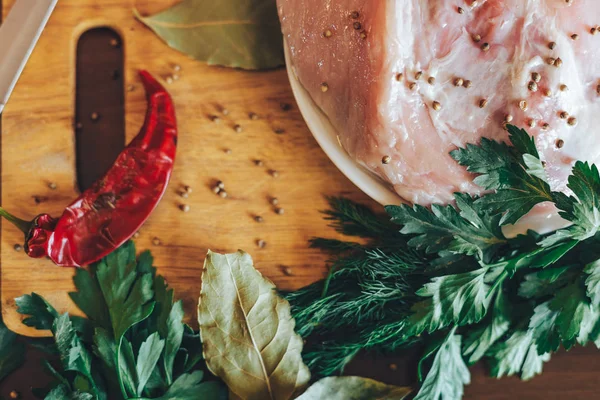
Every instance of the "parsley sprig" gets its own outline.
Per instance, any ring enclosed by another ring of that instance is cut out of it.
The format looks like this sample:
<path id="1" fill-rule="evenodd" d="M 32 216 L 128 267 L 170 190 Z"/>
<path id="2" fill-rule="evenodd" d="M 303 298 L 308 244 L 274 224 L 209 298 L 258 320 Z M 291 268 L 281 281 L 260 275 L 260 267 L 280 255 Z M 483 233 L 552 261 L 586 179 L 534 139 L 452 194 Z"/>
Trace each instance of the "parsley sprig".
<path id="1" fill-rule="evenodd" d="M 387 215 L 378 215 L 359 205 L 343 199 L 331 199 L 332 210 L 326 212 L 334 227 L 346 235 L 363 237 L 366 241 L 313 240 L 313 246 L 331 252 L 331 271 L 326 279 L 287 295 L 300 334 L 307 339 L 305 361 L 315 374 L 328 375 L 341 371 L 362 350 L 394 351 L 421 343 L 425 350 L 418 369 L 422 384 L 418 399 L 459 399 L 462 395 L 462 385 L 471 381 L 467 366 L 486 358 L 493 377 L 519 375 L 526 380 L 542 372 L 543 365 L 561 345 L 567 349 L 577 344 L 600 343 L 600 178 L 597 167 L 584 162 L 575 163 L 568 181 L 569 194 L 552 190 L 534 141 L 524 130 L 508 125 L 510 144 L 486 139 L 451 152 L 451 157 L 476 175 L 475 182 L 489 193 L 479 197 L 457 193 L 453 205 L 427 207 L 402 205 L 386 207 Z M 517 222 L 537 205 L 552 202 L 570 226 L 544 235 L 531 231 L 513 238 L 504 236 L 503 227 Z"/>
<path id="2" fill-rule="evenodd" d="M 19 312 L 27 317 L 22 322 L 37 329 L 51 331 L 54 340 L 45 349 L 60 357 L 60 364 L 57 368 L 47 362 L 46 367 L 55 378 L 55 384 L 45 390 L 39 390 L 46 400 L 62 399 L 100 400 L 117 399 L 182 399 L 203 399 L 207 400 L 227 398 L 222 382 L 204 380 L 202 347 L 198 333 L 182 322 L 183 310 L 181 301 L 174 301 L 174 294 L 162 277 L 157 275 L 150 252 L 144 252 L 137 258 L 134 243 L 130 241 L 88 269 L 78 269 L 73 279 L 77 290 L 69 295 L 87 318 L 61 314 L 42 297 L 34 293 L 15 299 Z"/>

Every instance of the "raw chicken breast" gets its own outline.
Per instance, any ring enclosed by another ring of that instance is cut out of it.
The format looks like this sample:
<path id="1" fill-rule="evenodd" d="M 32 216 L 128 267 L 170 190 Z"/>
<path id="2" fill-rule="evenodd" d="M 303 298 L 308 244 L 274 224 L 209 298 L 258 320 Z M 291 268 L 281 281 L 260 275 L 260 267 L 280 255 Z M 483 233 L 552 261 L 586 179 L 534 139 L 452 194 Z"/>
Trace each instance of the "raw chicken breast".
<path id="1" fill-rule="evenodd" d="M 277 0 L 284 35 L 290 50 L 294 69 L 300 81 L 338 130 L 342 146 L 359 162 L 391 184 L 399 195 L 410 202 L 424 204 L 450 202 L 455 191 L 477 193 L 481 190 L 472 183 L 472 177 L 447 154 L 456 147 L 478 142 L 482 136 L 503 140 L 508 137 L 503 125 L 507 122 L 526 128 L 535 137 L 554 189 L 563 190 L 574 160 L 600 161 L 600 27 L 600 0 Z M 391 157 L 388 165 L 381 162 L 385 156 Z"/>

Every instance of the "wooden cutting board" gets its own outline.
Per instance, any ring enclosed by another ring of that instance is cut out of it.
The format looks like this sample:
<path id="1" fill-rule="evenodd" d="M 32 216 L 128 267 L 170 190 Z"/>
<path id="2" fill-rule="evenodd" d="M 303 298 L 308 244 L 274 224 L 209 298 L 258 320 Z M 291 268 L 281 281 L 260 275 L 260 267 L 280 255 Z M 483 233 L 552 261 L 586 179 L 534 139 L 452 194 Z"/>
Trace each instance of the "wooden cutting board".
<path id="1" fill-rule="evenodd" d="M 139 250 L 150 249 L 155 257 L 155 264 L 184 302 L 187 316 L 193 317 L 200 286 L 201 267 L 208 248 L 224 253 L 244 249 L 253 255 L 257 267 L 283 289 L 299 288 L 323 276 L 326 271 L 326 256 L 308 247 L 308 240 L 315 235 L 334 235 L 318 211 L 327 207 L 324 195 L 342 195 L 373 204 L 336 169 L 314 141 L 295 105 L 284 69 L 267 72 L 248 72 L 205 65 L 171 49 L 133 17 L 132 9 L 136 6 L 142 14 L 154 13 L 174 4 L 176 0 L 61 0 L 38 44 L 3 115 L 1 142 L 1 178 L 2 206 L 21 217 L 29 219 L 44 211 L 59 216 L 66 205 L 77 196 L 75 161 L 75 52 L 78 39 L 88 29 L 99 26 L 111 27 L 122 36 L 125 56 L 124 80 L 127 142 L 138 133 L 147 106 L 136 70 L 144 68 L 162 79 L 176 103 L 180 133 L 176 165 L 168 192 L 135 241 Z M 21 324 L 13 298 L 29 292 L 39 293 L 62 312 L 78 313 L 67 294 L 72 288 L 73 269 L 55 267 L 50 261 L 29 259 L 22 251 L 15 251 L 14 245 L 23 241 L 22 234 L 4 221 L 1 228 L 0 281 L 2 315 L 9 328 L 21 334 L 41 335 Z M 224 181 L 229 197 L 224 200 L 213 193 L 212 187 L 217 180 Z M 277 197 L 286 214 L 277 215 L 268 201 L 271 196 Z M 177 193 L 186 184 L 194 190 L 187 200 Z M 166 84 L 176 65 L 181 67 L 178 80 Z M 7 14 L 14 0 L 4 0 L 3 15 Z M 187 203 L 191 210 L 185 214 L 178 207 Z M 262 215 L 264 223 L 256 223 L 254 215 Z M 259 239 L 266 241 L 264 249 L 256 246 Z M 292 109 L 282 110 L 281 103 L 289 103 Z M 233 127 L 240 124 L 244 130 L 237 134 Z M 256 159 L 263 160 L 264 166 L 255 166 Z M 256 113 L 260 119 L 252 120 L 249 113 Z M 278 178 L 268 172 L 273 169 L 279 172 Z M 56 190 L 49 187 L 49 182 L 56 183 Z M 153 244 L 154 238 L 160 239 L 160 245 Z"/>

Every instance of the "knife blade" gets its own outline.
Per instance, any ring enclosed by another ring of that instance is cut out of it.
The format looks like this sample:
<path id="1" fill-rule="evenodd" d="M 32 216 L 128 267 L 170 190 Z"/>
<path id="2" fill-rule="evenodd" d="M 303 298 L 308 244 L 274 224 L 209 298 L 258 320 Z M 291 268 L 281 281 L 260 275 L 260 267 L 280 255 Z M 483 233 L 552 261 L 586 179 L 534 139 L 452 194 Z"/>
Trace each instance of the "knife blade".
<path id="1" fill-rule="evenodd" d="M 7 17 L 0 27 L 0 114 L 1 114 L 25 66 L 46 24 L 56 5 L 58 0 L 17 0 L 10 11 Z"/>

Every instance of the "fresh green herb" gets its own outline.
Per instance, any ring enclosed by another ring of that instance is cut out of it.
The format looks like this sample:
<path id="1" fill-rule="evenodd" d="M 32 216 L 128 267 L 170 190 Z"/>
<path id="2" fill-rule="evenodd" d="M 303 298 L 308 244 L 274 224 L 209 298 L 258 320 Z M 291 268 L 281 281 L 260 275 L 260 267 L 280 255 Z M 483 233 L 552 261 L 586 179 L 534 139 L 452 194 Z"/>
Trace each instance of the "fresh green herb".
<path id="1" fill-rule="evenodd" d="M 207 62 L 211 65 L 220 65 L 254 70 L 273 68 L 284 65 L 283 42 L 275 0 L 250 0 L 241 2 L 234 0 L 220 0 L 216 2 L 209 0 L 185 0 L 154 16 L 143 17 L 135 10 L 136 17 L 150 28 L 170 46 L 198 60 Z"/>
<path id="2" fill-rule="evenodd" d="M 24 324 L 43 330 L 50 330 L 54 339 L 54 351 L 60 355 L 61 369 L 57 371 L 47 365 L 56 378 L 56 385 L 46 395 L 45 399 L 93 399 L 97 400 L 120 399 L 222 399 L 226 394 L 223 385 L 217 381 L 203 382 L 201 347 L 199 336 L 182 322 L 183 313 L 181 302 L 174 302 L 172 290 L 168 288 L 163 278 L 155 275 L 150 253 L 142 253 L 137 260 L 134 244 L 129 242 L 87 270 L 78 270 L 74 278 L 76 291 L 70 294 L 77 306 L 86 314 L 87 318 L 71 317 L 67 314 L 60 314 L 40 296 L 34 293 L 16 299 L 19 312 L 27 316 Z"/>
<path id="3" fill-rule="evenodd" d="M 533 139 L 523 130 L 509 125 L 510 144 L 486 139 L 450 153 L 455 160 L 477 175 L 475 182 L 490 193 L 478 198 L 456 193 L 454 205 L 426 207 L 401 205 L 386 207 L 387 215 L 377 215 L 354 203 L 341 199 L 332 199 L 328 217 L 341 233 L 366 239 L 361 241 L 314 239 L 313 245 L 331 253 L 331 271 L 326 279 L 295 292 L 285 294 L 297 321 L 298 331 L 307 341 L 303 357 L 314 374 L 325 376 L 340 372 L 362 350 L 394 351 L 422 343 L 425 350 L 418 370 L 424 381 L 417 399 L 459 399 L 462 395 L 462 385 L 470 380 L 466 366 L 485 358 L 491 365 L 492 376 L 519 375 L 525 380 L 542 372 L 543 364 L 561 345 L 568 349 L 577 343 L 600 342 L 600 176 L 595 165 L 577 162 L 568 181 L 569 196 L 551 189 Z M 502 227 L 516 222 L 543 201 L 553 203 L 569 227 L 543 235 L 532 232 L 512 238 L 505 237 Z"/>

